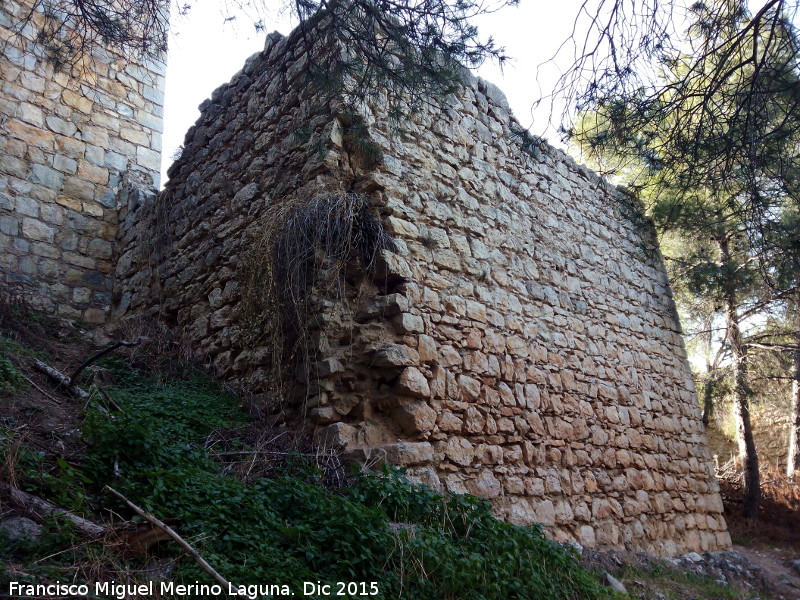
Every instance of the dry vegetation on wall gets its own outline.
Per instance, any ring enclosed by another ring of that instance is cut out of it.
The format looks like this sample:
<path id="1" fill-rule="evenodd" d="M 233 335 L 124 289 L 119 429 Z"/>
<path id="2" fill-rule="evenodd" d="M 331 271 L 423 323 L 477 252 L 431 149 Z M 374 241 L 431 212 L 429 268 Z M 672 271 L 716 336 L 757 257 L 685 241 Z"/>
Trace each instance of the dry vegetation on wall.
<path id="1" fill-rule="evenodd" d="M 392 249 L 394 245 L 366 195 L 341 192 L 307 199 L 301 198 L 274 204 L 262 218 L 256 236 L 249 245 L 251 249 L 241 264 L 242 282 L 241 322 L 247 324 L 252 342 L 269 340 L 272 386 L 277 398 L 286 398 L 287 385 L 297 373 L 312 373 L 311 364 L 318 358 L 309 341 L 312 333 L 320 328 L 319 316 L 325 301 L 350 302 L 362 294 L 365 281 L 363 275 L 371 271 L 381 250 Z"/>

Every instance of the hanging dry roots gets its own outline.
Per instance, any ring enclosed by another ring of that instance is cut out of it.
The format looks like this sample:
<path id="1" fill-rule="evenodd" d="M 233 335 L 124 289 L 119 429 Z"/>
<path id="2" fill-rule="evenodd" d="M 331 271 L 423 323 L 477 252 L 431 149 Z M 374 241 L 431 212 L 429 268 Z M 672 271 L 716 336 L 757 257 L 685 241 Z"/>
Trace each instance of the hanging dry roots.
<path id="1" fill-rule="evenodd" d="M 263 228 L 251 245 L 252 249 L 243 268 L 243 321 L 251 325 L 252 341 L 271 340 L 275 380 L 285 379 L 279 372 L 287 368 L 294 369 L 311 361 L 308 342 L 310 331 L 315 327 L 316 303 L 324 299 L 343 298 L 349 269 L 356 264 L 364 274 L 372 268 L 380 251 L 394 248 L 394 242 L 386 232 L 378 215 L 373 211 L 369 198 L 357 193 L 342 193 L 318 196 L 309 201 L 288 202 L 276 207 L 265 216 Z"/>

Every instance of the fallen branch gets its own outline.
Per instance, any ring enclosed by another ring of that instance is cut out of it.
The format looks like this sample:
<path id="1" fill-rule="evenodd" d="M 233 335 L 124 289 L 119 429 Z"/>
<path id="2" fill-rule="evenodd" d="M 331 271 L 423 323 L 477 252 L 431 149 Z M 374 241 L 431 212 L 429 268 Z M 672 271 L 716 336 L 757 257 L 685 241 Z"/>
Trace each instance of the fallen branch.
<path id="1" fill-rule="evenodd" d="M 45 500 L 4 483 L 0 483 L 0 489 L 8 493 L 14 503 L 29 512 L 41 517 L 46 516 L 58 515 L 70 521 L 80 531 L 86 535 L 93 536 L 103 535 L 109 531 L 106 527 L 97 524 L 78 516 L 71 512 L 61 508 Z"/>
<path id="2" fill-rule="evenodd" d="M 105 400 L 116 410 L 120 412 L 125 413 L 125 412 L 111 397 L 102 387 L 98 385 L 97 388 Z"/>
<path id="3" fill-rule="evenodd" d="M 70 378 L 69 379 L 69 385 L 73 387 L 84 370 L 94 362 L 112 351 L 120 347 L 133 347 L 145 342 L 150 342 L 149 337 L 141 336 L 135 341 L 119 341 L 104 349 L 96 353 L 75 369 Z"/>
<path id="4" fill-rule="evenodd" d="M 120 500 L 126 504 L 140 516 L 161 529 L 176 541 L 197 563 L 219 583 L 224 586 L 224 589 L 234 589 L 234 587 L 201 557 L 197 551 L 176 532 L 166 524 L 137 506 L 120 493 L 107 485 L 103 487 Z"/>
<path id="5" fill-rule="evenodd" d="M 77 386 L 72 384 L 70 378 L 61 372 L 38 359 L 33 358 L 32 365 L 39 371 L 43 373 L 66 389 L 70 394 L 79 398 L 87 399 L 91 396 L 84 390 Z"/>
<path id="6" fill-rule="evenodd" d="M 39 386 L 32 380 L 23 373 L 22 375 L 25 380 L 33 387 L 41 393 L 48 399 L 53 402 L 60 405 L 62 401 L 57 399 L 51 395 Z"/>

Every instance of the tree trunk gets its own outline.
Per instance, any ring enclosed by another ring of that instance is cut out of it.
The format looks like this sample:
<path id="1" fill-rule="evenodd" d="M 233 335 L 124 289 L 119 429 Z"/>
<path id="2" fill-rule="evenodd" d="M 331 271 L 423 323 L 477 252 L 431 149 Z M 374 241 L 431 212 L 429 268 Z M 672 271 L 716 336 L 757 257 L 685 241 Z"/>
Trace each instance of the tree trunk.
<path id="1" fill-rule="evenodd" d="M 703 410 L 702 421 L 704 426 L 708 427 L 711 415 L 713 412 L 713 396 L 714 378 L 709 371 L 704 379 L 703 392 Z"/>
<path id="2" fill-rule="evenodd" d="M 725 286 L 724 296 L 729 340 L 733 364 L 733 389 L 734 411 L 740 460 L 744 471 L 743 517 L 750 523 L 754 523 L 757 519 L 760 500 L 760 477 L 758 461 L 751 425 L 749 409 L 749 397 L 750 393 L 747 375 L 747 351 L 742 339 L 737 308 L 736 291 L 733 285 Z M 723 264 L 730 264 L 731 258 L 727 238 L 718 239 Z"/>
<path id="3" fill-rule="evenodd" d="M 798 294 L 797 301 L 795 307 L 795 321 L 794 340 L 795 346 L 793 354 L 793 370 L 792 399 L 791 403 L 792 409 L 792 414 L 789 443 L 789 449 L 787 463 L 787 475 L 791 477 L 795 471 L 800 470 L 800 294 Z"/>

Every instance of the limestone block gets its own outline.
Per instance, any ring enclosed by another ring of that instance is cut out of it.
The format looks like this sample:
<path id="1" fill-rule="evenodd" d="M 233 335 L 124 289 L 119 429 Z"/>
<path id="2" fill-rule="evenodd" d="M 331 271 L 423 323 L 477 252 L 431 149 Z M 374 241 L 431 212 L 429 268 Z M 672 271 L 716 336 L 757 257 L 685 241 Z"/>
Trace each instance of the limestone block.
<path id="1" fill-rule="evenodd" d="M 418 344 L 417 349 L 421 363 L 433 363 L 437 362 L 438 354 L 435 340 L 431 336 L 423 334 L 418 335 Z"/>
<path id="2" fill-rule="evenodd" d="M 324 447 L 341 446 L 346 447 L 351 445 L 355 442 L 357 431 L 355 427 L 344 423 L 338 422 L 316 430 L 314 433 L 314 441 Z"/>
<path id="3" fill-rule="evenodd" d="M 327 406 L 313 408 L 309 411 L 309 415 L 314 422 L 321 425 L 325 425 L 339 419 L 338 415 L 332 407 Z"/>
<path id="4" fill-rule="evenodd" d="M 380 447 L 385 453 L 387 462 L 396 465 L 413 465 L 430 463 L 433 459 L 434 455 L 432 445 L 428 442 L 399 442 L 391 444 L 387 444 Z"/>
<path id="5" fill-rule="evenodd" d="M 424 402 L 414 402 L 396 408 L 392 413 L 394 419 L 406 433 L 414 434 L 427 432 L 432 430 L 435 425 L 437 417 L 436 411 Z"/>
<path id="6" fill-rule="evenodd" d="M 464 401 L 473 401 L 478 399 L 480 395 L 481 385 L 481 381 L 466 375 L 459 375 L 457 379 L 458 385 L 461 392 L 460 396 L 466 400 Z"/>
<path id="7" fill-rule="evenodd" d="M 40 241 L 51 243 L 53 242 L 55 235 L 55 230 L 44 223 L 36 219 L 25 217 L 22 221 L 22 235 L 31 240 Z"/>
<path id="8" fill-rule="evenodd" d="M 68 89 L 62 92 L 61 97 L 62 101 L 68 106 L 85 114 L 89 114 L 92 112 L 93 102 L 84 96 Z"/>
<path id="9" fill-rule="evenodd" d="M 454 367 L 462 364 L 463 359 L 460 353 L 454 348 L 448 345 L 439 346 L 439 364 L 444 367 Z"/>
<path id="10" fill-rule="evenodd" d="M 490 470 L 482 470 L 477 477 L 466 481 L 466 487 L 469 492 L 474 495 L 492 499 L 501 495 L 502 491 L 502 486 L 499 480 L 493 474 Z"/>
<path id="11" fill-rule="evenodd" d="M 391 284 L 412 279 L 412 273 L 409 265 L 407 261 L 398 255 L 388 250 L 381 250 L 377 257 L 374 272 L 376 280 Z"/>
<path id="12" fill-rule="evenodd" d="M 25 122 L 36 127 L 41 128 L 44 126 L 44 115 L 41 108 L 32 104 L 25 102 L 21 102 L 18 107 L 15 116 Z"/>
<path id="13" fill-rule="evenodd" d="M 64 182 L 64 175 L 57 170 L 40 164 L 33 164 L 31 167 L 31 171 L 30 182 L 40 184 L 58 191 L 62 186 Z"/>
<path id="14" fill-rule="evenodd" d="M 138 146 L 136 150 L 136 158 L 137 164 L 147 169 L 157 172 L 160 170 L 160 153 L 150 149 L 150 147 Z"/>
<path id="15" fill-rule="evenodd" d="M 53 165 L 56 170 L 68 174 L 75 174 L 77 171 L 77 161 L 62 154 L 56 154 L 53 159 Z"/>
<path id="16" fill-rule="evenodd" d="M 55 116 L 47 116 L 46 121 L 47 127 L 52 131 L 59 134 L 70 137 L 74 135 L 77 131 L 77 127 L 72 123 Z"/>
<path id="17" fill-rule="evenodd" d="M 396 388 L 399 394 L 422 398 L 429 398 L 431 394 L 427 379 L 418 368 L 409 366 L 403 370 L 396 384 Z"/>
<path id="18" fill-rule="evenodd" d="M 360 321 L 364 321 L 378 317 L 391 317 L 400 313 L 408 312 L 409 308 L 409 301 L 404 295 L 397 293 L 374 297 L 368 300 L 360 307 L 356 317 Z"/>
<path id="19" fill-rule="evenodd" d="M 453 437 L 448 440 L 445 446 L 444 451 L 445 456 L 454 463 L 463 467 L 469 466 L 472 462 L 475 450 L 472 444 L 464 438 L 458 437 Z"/>
<path id="20" fill-rule="evenodd" d="M 463 420 L 458 415 L 448 412 L 441 415 L 438 424 L 440 431 L 454 433 L 460 433 L 463 428 Z"/>
<path id="21" fill-rule="evenodd" d="M 344 372 L 344 367 L 340 361 L 334 358 L 327 358 L 316 363 L 315 370 L 319 377 L 327 377 L 334 374 Z"/>
<path id="22" fill-rule="evenodd" d="M 337 413 L 343 416 L 350 414 L 361 402 L 361 400 L 358 396 L 352 395 L 347 395 L 343 397 L 333 400 L 333 406 Z"/>
<path id="23" fill-rule="evenodd" d="M 394 368 L 420 364 L 419 355 L 417 351 L 407 346 L 398 344 L 391 344 L 378 349 L 374 352 L 370 365 L 377 367 L 387 367 Z"/>
<path id="24" fill-rule="evenodd" d="M 546 526 L 551 526 L 555 524 L 556 520 L 556 514 L 554 505 L 551 500 L 546 500 L 542 501 L 534 502 L 530 521 L 540 523 Z"/>
<path id="25" fill-rule="evenodd" d="M 394 322 L 395 328 L 398 333 L 405 334 L 419 333 L 424 332 L 425 329 L 424 322 L 421 316 L 415 315 L 408 313 L 403 313 L 394 318 Z"/>
<path id="26" fill-rule="evenodd" d="M 390 216 L 385 219 L 385 225 L 389 233 L 395 236 L 406 238 L 415 239 L 420 237 L 420 232 L 418 227 L 414 224 L 410 222 L 393 216 Z"/>
<path id="27" fill-rule="evenodd" d="M 16 217 L 10 216 L 4 215 L 6 216 L 0 216 L 0 233 L 6 234 L 15 237 L 19 235 L 19 221 Z"/>
<path id="28" fill-rule="evenodd" d="M 464 425 L 466 432 L 474 434 L 484 433 L 486 429 L 486 417 L 478 408 L 471 406 L 466 411 Z"/>

